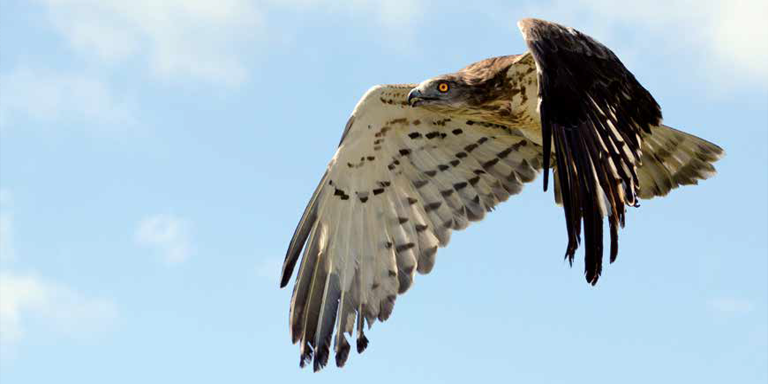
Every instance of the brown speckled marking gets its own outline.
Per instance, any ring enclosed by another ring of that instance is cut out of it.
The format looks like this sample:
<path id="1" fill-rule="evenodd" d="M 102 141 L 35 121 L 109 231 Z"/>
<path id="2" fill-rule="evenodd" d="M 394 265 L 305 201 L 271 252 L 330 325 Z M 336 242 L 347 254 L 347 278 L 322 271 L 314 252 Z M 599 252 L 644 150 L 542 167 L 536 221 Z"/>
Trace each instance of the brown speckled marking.
<path id="1" fill-rule="evenodd" d="M 415 245 L 412 241 L 411 243 L 404 244 L 402 245 L 398 245 L 396 248 L 396 252 L 400 253 L 415 247 Z"/>
<path id="2" fill-rule="evenodd" d="M 402 96 L 399 96 L 394 98 L 390 98 L 380 97 L 380 101 L 384 104 L 389 105 L 397 105 L 401 107 L 405 107 L 408 106 L 408 102 L 404 100 Z"/>
<path id="3" fill-rule="evenodd" d="M 482 166 L 484 169 L 488 169 L 492 167 L 498 163 L 499 162 L 499 158 L 497 157 L 495 158 L 493 158 L 493 159 L 483 163 Z"/>
<path id="4" fill-rule="evenodd" d="M 431 203 L 425 205 L 424 209 L 426 213 L 428 213 L 437 209 L 442 205 L 442 201 L 439 201 Z"/>
<path id="5" fill-rule="evenodd" d="M 390 121 L 388 121 L 385 125 L 389 126 L 394 125 L 406 125 L 408 124 L 408 120 L 405 118 L 397 118 L 399 119 L 394 119 Z"/>
<path id="6" fill-rule="evenodd" d="M 367 155 L 362 157 L 361 157 L 359 162 L 355 163 L 348 162 L 347 165 L 349 168 L 353 168 L 354 169 L 359 168 L 365 165 L 366 162 L 371 162 L 375 160 L 374 156 Z M 374 151 L 378 147 L 380 148 L 380 146 L 375 146 L 374 147 Z"/>
<path id="7" fill-rule="evenodd" d="M 341 200 L 347 200 L 349 199 L 349 195 L 346 194 L 344 190 L 337 188 L 335 188 L 334 195 L 335 196 L 339 196 Z"/>

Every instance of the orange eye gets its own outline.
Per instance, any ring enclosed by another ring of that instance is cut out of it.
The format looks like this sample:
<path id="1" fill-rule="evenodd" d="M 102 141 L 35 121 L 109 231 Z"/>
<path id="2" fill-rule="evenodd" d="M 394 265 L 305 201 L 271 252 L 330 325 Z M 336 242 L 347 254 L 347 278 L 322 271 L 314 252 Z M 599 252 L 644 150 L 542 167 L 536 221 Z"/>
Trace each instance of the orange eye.
<path id="1" fill-rule="evenodd" d="M 440 83 L 438 86 L 438 90 L 443 93 L 447 92 L 449 89 L 449 85 L 446 83 Z"/>

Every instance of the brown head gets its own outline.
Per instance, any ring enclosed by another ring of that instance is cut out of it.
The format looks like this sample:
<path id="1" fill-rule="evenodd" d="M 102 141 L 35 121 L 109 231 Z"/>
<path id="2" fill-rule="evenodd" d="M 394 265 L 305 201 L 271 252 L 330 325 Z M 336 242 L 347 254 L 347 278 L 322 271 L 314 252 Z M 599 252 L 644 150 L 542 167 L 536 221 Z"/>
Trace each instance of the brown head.
<path id="1" fill-rule="evenodd" d="M 411 90 L 408 96 L 408 103 L 413 107 L 424 107 L 437 110 L 460 113 L 464 111 L 481 108 L 486 104 L 497 100 L 503 95 L 508 84 L 506 72 L 518 56 L 513 55 L 487 59 L 470 65 L 455 73 L 440 76 L 426 80 Z"/>

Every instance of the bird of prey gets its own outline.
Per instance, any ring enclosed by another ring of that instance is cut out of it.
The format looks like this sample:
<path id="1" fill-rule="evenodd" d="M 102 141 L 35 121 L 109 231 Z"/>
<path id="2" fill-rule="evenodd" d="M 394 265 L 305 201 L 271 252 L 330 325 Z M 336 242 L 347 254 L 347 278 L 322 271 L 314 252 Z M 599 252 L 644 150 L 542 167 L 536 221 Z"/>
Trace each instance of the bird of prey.
<path id="1" fill-rule="evenodd" d="M 471 64 L 455 73 L 435 77 L 416 84 L 374 86 L 359 101 L 347 123 L 339 145 L 294 232 L 282 269 L 281 287 L 286 286 L 303 251 L 290 305 L 289 324 L 293 343 L 300 343 L 300 366 L 312 362 L 316 371 L 326 366 L 332 344 L 337 366 L 344 366 L 351 347 L 345 335 L 356 335 L 357 352 L 362 352 L 368 344 L 363 328 L 390 317 L 397 296 L 410 288 L 416 273 L 427 274 L 433 267 L 438 247 L 447 245 L 452 231 L 466 228 L 523 188 L 542 171 L 545 192 L 551 170 L 555 200 L 564 209 L 567 238 L 565 257 L 572 263 L 583 232 L 586 281 L 595 285 L 601 273 L 603 254 L 603 222 L 607 219 L 610 236 L 609 261 L 614 262 L 618 251 L 618 229 L 625 224 L 626 206 L 638 206 L 638 200 L 663 196 L 678 186 L 694 184 L 715 174 L 712 164 L 725 153 L 719 146 L 664 125 L 659 105 L 609 48 L 577 30 L 543 20 L 525 19 L 517 23 L 529 49 L 525 54 L 491 58 Z"/>

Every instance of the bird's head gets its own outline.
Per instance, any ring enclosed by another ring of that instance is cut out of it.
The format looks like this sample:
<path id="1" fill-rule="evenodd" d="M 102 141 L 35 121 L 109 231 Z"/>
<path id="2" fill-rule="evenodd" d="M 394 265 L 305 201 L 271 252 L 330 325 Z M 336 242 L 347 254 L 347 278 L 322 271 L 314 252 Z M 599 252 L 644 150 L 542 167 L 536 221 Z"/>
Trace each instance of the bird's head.
<path id="1" fill-rule="evenodd" d="M 461 114 L 467 112 L 477 112 L 482 109 L 488 107 L 492 110 L 499 107 L 489 105 L 509 97 L 509 80 L 507 76 L 508 69 L 521 57 L 516 55 L 511 55 L 487 59 L 472 64 L 454 73 L 444 75 L 426 80 L 411 90 L 408 96 L 408 104 L 413 107 L 422 107 L 454 112 Z"/>
<path id="2" fill-rule="evenodd" d="M 421 83 L 410 91 L 407 100 L 409 105 L 413 107 L 421 106 L 430 107 L 438 107 L 442 109 L 460 109 L 469 107 L 475 97 L 475 93 L 473 87 L 466 83 L 461 77 L 454 75 L 446 75 L 435 78 L 429 79 Z"/>

